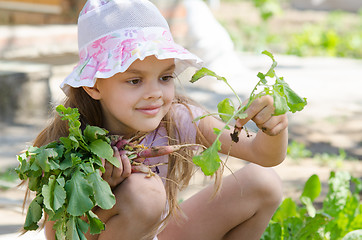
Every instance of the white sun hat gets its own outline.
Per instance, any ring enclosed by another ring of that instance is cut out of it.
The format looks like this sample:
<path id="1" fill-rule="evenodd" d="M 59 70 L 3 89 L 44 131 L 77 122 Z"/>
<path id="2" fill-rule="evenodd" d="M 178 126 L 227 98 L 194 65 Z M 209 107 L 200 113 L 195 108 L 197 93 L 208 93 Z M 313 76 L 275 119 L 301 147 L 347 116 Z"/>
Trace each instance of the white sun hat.
<path id="1" fill-rule="evenodd" d="M 94 86 L 97 78 L 109 78 L 117 73 L 126 71 L 133 62 L 138 59 L 143 60 L 145 57 L 153 55 L 160 59 L 175 59 L 175 75 L 179 74 L 189 67 L 201 68 L 202 60 L 184 48 L 174 42 L 167 22 L 157 8 L 149 0 L 88 0 L 80 13 L 78 20 L 78 32 L 79 62 L 70 75 L 62 82 L 60 86 L 67 95 L 69 87 Z"/>

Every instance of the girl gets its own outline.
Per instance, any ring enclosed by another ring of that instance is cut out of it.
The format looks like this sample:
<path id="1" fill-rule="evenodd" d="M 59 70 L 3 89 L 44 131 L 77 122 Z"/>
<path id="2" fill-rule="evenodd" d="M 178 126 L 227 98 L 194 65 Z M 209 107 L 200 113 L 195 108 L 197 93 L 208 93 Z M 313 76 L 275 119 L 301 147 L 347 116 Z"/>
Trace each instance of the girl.
<path id="1" fill-rule="evenodd" d="M 78 21 L 80 58 L 79 64 L 61 85 L 67 96 L 64 105 L 68 107 L 77 107 L 81 115 L 82 127 L 87 124 L 100 126 L 115 134 L 130 138 L 140 134 L 147 134 L 143 142 L 146 146 L 191 143 L 199 143 L 209 147 L 215 138 L 212 128 L 221 128 L 224 123 L 213 117 L 207 117 L 195 123 L 191 121 L 206 112 L 190 100 L 175 94 L 174 78 L 188 66 L 201 68 L 201 60 L 173 42 L 167 23 L 155 6 L 146 0 L 88 0 L 81 13 Z M 280 180 L 269 167 L 281 163 L 285 158 L 287 143 L 287 119 L 285 115 L 273 116 L 273 98 L 263 97 L 256 100 L 247 110 L 248 118 L 237 120 L 236 124 L 239 128 L 252 119 L 262 131 L 248 138 L 245 133 L 241 134 L 240 141 L 232 146 L 230 155 L 250 162 L 250 164 L 224 179 L 217 194 L 212 199 L 214 187 L 210 186 L 178 205 L 176 192 L 187 185 L 193 172 L 192 151 L 185 150 L 173 155 L 147 159 L 143 163 L 158 166 L 153 169 L 156 175 L 149 178 L 136 167 L 132 167 L 126 156 L 121 155 L 115 147 L 114 154 L 121 163 L 121 168 L 116 168 L 106 162 L 103 177 L 110 185 L 116 197 L 116 204 L 111 210 L 95 209 L 93 210 L 106 225 L 106 230 L 98 235 L 87 234 L 87 239 L 109 240 L 118 239 L 132 240 L 149 239 L 174 240 L 259 239 L 280 202 L 282 193 Z M 66 123 L 55 117 L 52 123 L 41 132 L 35 141 L 36 146 L 43 145 L 67 135 Z M 230 136 L 232 129 L 224 132 L 221 138 L 222 146 L 221 152 L 227 153 L 232 143 Z M 47 221 L 44 226 L 47 240 L 55 239 L 53 222 Z"/>

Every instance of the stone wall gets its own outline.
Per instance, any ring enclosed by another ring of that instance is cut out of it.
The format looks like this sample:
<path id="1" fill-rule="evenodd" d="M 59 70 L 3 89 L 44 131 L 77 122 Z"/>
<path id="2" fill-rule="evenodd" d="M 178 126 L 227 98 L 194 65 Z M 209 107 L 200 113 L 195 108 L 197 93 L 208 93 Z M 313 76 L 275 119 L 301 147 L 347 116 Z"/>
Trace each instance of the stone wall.
<path id="1" fill-rule="evenodd" d="M 76 23 L 78 14 L 86 0 L 0 0 L 0 24 L 3 25 L 34 24 L 63 24 Z"/>
<path id="2" fill-rule="evenodd" d="M 48 113 L 50 105 L 50 96 L 49 79 L 52 72 L 48 64 L 35 64 L 20 62 L 12 62 L 0 61 L 0 121 L 10 123 L 16 122 L 17 119 L 27 119 L 45 117 Z"/>

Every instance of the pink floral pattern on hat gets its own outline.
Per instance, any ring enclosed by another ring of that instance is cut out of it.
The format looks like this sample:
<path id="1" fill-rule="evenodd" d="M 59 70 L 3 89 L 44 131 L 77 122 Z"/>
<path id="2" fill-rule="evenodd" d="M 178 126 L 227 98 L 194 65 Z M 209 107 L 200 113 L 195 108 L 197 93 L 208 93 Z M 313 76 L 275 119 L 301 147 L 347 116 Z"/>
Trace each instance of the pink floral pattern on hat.
<path id="1" fill-rule="evenodd" d="M 198 61 L 195 56 L 182 47 L 174 43 L 172 36 L 166 29 L 154 27 L 152 28 L 138 28 L 124 29 L 105 36 L 89 44 L 79 52 L 80 61 L 73 71 L 65 80 L 60 87 L 65 88 L 67 84 L 74 87 L 85 86 L 93 86 L 97 78 L 107 78 L 112 76 L 117 73 L 126 71 L 131 64 L 137 59 L 143 60 L 145 57 L 153 55 L 160 59 L 175 58 L 176 67 L 175 74 L 182 72 L 183 67 L 178 65 L 176 61 L 192 61 L 195 65 Z"/>

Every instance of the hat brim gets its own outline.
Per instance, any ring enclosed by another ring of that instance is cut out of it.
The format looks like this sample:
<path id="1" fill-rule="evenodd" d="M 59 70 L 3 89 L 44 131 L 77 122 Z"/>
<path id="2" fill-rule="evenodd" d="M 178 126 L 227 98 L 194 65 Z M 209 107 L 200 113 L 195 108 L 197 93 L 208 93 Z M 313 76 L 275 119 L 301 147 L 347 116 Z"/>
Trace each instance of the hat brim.
<path id="1" fill-rule="evenodd" d="M 183 72 L 186 68 L 190 67 L 201 68 L 202 64 L 202 60 L 184 48 L 174 42 L 170 33 L 168 30 L 160 27 L 151 27 L 147 28 L 132 28 L 119 30 L 102 37 L 86 45 L 79 53 L 80 60 L 69 76 L 64 80 L 60 86 L 66 94 L 68 91 L 69 87 L 94 86 L 97 78 L 108 78 L 118 73 L 126 71 L 132 63 L 138 59 L 142 60 L 149 56 L 153 55 L 159 59 L 175 59 L 175 74 L 177 75 Z"/>

